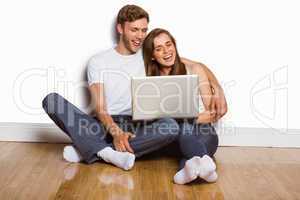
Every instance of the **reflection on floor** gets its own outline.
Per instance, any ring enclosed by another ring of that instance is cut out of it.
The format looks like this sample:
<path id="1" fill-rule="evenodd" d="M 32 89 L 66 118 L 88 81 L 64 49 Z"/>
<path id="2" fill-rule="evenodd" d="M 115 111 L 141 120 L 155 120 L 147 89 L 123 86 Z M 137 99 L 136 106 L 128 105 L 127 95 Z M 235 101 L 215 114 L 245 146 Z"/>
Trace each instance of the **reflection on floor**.
<path id="1" fill-rule="evenodd" d="M 209 184 L 199 180 L 187 185 L 177 185 L 172 182 L 172 178 L 177 171 L 178 160 L 172 157 L 153 155 L 137 161 L 132 171 L 124 171 L 111 165 L 100 162 L 91 165 L 79 164 L 71 164 L 64 161 L 61 155 L 64 144 L 19 143 L 9 142 L 0 142 L 0 199 L 87 199 L 118 200 L 141 199 L 253 199 L 300 199 L 300 155 L 300 149 L 221 147 L 216 154 L 217 168 L 219 176 L 217 183 Z"/>

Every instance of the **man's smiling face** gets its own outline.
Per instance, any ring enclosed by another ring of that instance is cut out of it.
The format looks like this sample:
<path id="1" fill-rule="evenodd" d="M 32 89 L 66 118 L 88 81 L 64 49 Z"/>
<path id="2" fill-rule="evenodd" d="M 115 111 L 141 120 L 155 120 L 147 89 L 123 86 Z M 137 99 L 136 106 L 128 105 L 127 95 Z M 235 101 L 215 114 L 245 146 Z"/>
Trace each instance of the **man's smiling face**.
<path id="1" fill-rule="evenodd" d="M 147 34 L 148 26 L 148 22 L 146 18 L 142 18 L 131 22 L 125 22 L 123 25 L 119 24 L 117 25 L 117 29 L 120 35 L 120 39 L 124 44 L 125 47 L 128 51 L 128 53 L 132 54 L 137 52 L 140 49 Z"/>

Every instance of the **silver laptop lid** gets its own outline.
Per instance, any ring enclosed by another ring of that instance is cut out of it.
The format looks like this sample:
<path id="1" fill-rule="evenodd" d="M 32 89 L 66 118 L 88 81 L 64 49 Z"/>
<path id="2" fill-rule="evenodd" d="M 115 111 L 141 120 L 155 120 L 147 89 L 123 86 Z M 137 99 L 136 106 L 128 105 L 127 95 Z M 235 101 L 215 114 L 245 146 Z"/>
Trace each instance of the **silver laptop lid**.
<path id="1" fill-rule="evenodd" d="M 162 76 L 140 77 L 132 77 L 131 85 L 132 97 L 132 110 L 133 120 L 144 120 L 161 118 L 165 117 L 180 118 L 190 118 L 197 117 L 199 113 L 199 84 L 198 75 L 173 75 L 171 76 Z"/>

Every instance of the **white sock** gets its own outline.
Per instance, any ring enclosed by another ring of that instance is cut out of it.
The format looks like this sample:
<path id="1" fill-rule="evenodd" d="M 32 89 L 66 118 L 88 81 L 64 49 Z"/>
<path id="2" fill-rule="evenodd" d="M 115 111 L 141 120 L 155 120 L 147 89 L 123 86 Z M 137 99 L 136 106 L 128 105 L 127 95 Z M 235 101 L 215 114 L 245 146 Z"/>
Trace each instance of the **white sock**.
<path id="1" fill-rule="evenodd" d="M 216 166 L 214 162 L 208 155 L 204 155 L 202 158 L 195 156 L 192 158 L 186 161 L 185 166 L 185 167 L 176 173 L 174 177 L 174 182 L 178 184 L 185 184 L 190 182 L 196 179 L 198 176 L 208 182 L 215 182 L 217 179 L 217 173 L 215 172 L 216 168 Z"/>
<path id="2" fill-rule="evenodd" d="M 216 172 L 215 170 L 214 172 L 212 172 L 209 176 L 202 178 L 206 181 L 210 183 L 215 182 L 216 182 L 216 181 L 218 177 L 217 173 Z"/>
<path id="3" fill-rule="evenodd" d="M 214 172 L 215 172 L 216 168 L 216 166 L 212 158 L 211 159 L 208 155 L 204 155 L 199 161 L 198 159 L 199 173 L 199 177 L 203 179 L 207 178 L 209 176 Z"/>
<path id="4" fill-rule="evenodd" d="M 78 152 L 73 146 L 69 145 L 70 146 L 65 146 L 63 152 L 63 157 L 66 161 L 71 162 L 77 163 L 81 161 L 82 159 L 81 155 Z"/>
<path id="5" fill-rule="evenodd" d="M 199 165 L 201 157 L 195 156 L 194 157 L 186 161 L 184 168 L 177 172 L 174 177 L 174 182 L 178 184 L 185 184 L 190 182 L 194 180 L 198 177 L 199 173 Z"/>
<path id="6" fill-rule="evenodd" d="M 110 147 L 105 147 L 105 148 L 98 152 L 97 155 L 105 161 L 109 163 L 111 163 L 125 170 L 128 170 L 132 168 L 134 164 L 135 160 L 135 155 L 131 153 L 127 152 L 119 152 L 114 150 Z"/>

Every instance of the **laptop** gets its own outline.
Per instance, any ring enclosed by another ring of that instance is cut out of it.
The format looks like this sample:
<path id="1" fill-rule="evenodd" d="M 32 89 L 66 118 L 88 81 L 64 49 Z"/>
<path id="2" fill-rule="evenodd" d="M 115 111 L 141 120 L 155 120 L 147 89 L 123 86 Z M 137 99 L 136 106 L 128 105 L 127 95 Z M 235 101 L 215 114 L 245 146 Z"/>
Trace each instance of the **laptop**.
<path id="1" fill-rule="evenodd" d="M 202 103 L 201 98 L 199 95 L 199 81 L 198 75 L 174 75 L 170 76 L 160 76 L 138 77 L 132 77 L 131 81 L 132 111 L 132 120 L 150 120 L 162 118 L 166 117 L 177 118 L 195 118 L 198 116 L 200 103 Z"/>

